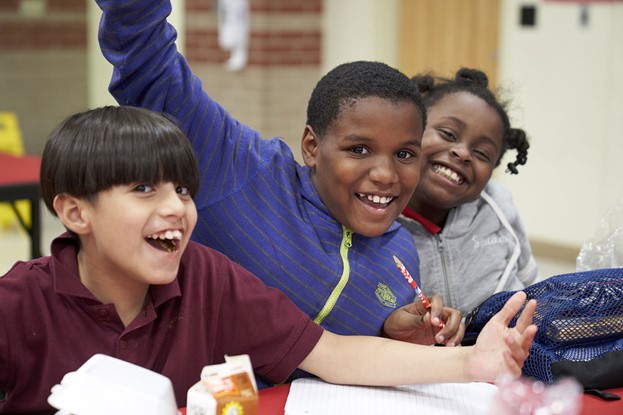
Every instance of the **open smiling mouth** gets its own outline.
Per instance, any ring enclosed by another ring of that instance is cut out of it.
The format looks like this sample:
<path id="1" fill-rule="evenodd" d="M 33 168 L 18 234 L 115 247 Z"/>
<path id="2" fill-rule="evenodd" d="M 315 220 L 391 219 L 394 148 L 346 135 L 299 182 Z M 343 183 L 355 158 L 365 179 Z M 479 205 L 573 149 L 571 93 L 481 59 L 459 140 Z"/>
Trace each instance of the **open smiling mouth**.
<path id="1" fill-rule="evenodd" d="M 436 173 L 444 177 L 455 184 L 460 185 L 465 183 L 466 179 L 461 175 L 449 168 L 438 164 L 434 164 L 431 169 Z"/>
<path id="2" fill-rule="evenodd" d="M 176 252 L 179 248 L 179 243 L 181 239 L 182 234 L 178 229 L 173 231 L 168 231 L 158 234 L 154 234 L 149 236 L 145 238 L 148 243 L 158 249 L 163 250 L 169 252 Z"/>
<path id="3" fill-rule="evenodd" d="M 385 208 L 396 198 L 389 196 L 383 196 L 373 195 L 369 194 L 357 193 L 357 197 L 362 201 L 367 204 L 376 208 Z"/>

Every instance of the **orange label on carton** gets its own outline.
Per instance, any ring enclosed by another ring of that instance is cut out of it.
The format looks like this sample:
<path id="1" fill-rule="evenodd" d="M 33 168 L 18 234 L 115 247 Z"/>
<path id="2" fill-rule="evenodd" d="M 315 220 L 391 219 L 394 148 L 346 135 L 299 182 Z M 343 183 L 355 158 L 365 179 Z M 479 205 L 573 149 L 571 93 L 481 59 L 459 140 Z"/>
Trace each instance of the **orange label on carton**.
<path id="1" fill-rule="evenodd" d="M 225 355 L 225 363 L 205 366 L 201 372 L 200 381 L 190 387 L 187 393 L 187 415 L 257 415 L 259 406 L 259 398 L 250 360 L 248 355 L 229 356 Z"/>
<path id="2" fill-rule="evenodd" d="M 212 381 L 207 385 L 217 402 L 216 414 L 225 415 L 253 415 L 257 414 L 258 408 L 258 396 L 250 379 L 248 373 L 244 372 L 233 374 L 229 377 L 218 379 L 220 381 L 215 385 L 215 389 L 212 389 Z"/>

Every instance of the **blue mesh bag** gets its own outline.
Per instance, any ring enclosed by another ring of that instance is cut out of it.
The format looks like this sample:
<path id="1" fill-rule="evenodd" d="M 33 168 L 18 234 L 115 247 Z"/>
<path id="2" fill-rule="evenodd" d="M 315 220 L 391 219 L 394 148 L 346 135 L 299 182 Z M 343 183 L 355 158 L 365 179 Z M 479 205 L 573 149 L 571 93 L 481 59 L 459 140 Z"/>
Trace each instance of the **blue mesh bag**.
<path id="1" fill-rule="evenodd" d="M 534 322 L 539 328 L 523 368 L 523 374 L 550 384 L 562 377 L 573 376 L 587 389 L 605 389 L 623 387 L 623 268 L 611 268 L 557 275 L 525 288 L 528 299 L 537 299 L 537 305 Z M 514 292 L 507 291 L 494 294 L 466 316 L 466 332 L 464 344 L 472 344 L 480 331 L 493 315 L 498 312 Z M 514 326 L 520 313 L 509 324 Z"/>

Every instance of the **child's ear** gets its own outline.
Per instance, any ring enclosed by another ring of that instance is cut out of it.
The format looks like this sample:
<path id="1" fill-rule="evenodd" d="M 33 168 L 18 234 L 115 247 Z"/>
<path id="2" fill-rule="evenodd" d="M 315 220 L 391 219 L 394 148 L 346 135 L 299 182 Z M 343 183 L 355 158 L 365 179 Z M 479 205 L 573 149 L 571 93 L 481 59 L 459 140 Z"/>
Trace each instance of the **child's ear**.
<path id="1" fill-rule="evenodd" d="M 81 235 L 89 232 L 90 226 L 86 213 L 85 208 L 87 202 L 83 198 L 78 198 L 64 193 L 56 196 L 53 201 L 53 207 L 58 217 L 65 227 L 76 234 Z"/>
<path id="2" fill-rule="evenodd" d="M 316 160 L 318 148 L 320 143 L 318 138 L 310 125 L 306 125 L 302 138 L 301 145 L 302 153 L 304 162 L 310 169 L 314 169 L 316 165 Z"/>

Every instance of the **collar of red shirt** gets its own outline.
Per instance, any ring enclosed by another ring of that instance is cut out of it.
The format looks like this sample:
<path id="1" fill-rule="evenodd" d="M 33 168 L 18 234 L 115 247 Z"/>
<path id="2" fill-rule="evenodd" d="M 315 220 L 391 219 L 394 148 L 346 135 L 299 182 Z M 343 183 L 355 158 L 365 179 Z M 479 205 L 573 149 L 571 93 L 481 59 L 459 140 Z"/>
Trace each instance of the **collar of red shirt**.
<path id="1" fill-rule="evenodd" d="M 415 220 L 422 224 L 423 227 L 432 234 L 435 235 L 441 233 L 441 228 L 435 224 L 425 218 L 419 214 L 408 206 L 403 209 L 402 214 L 407 217 Z"/>

